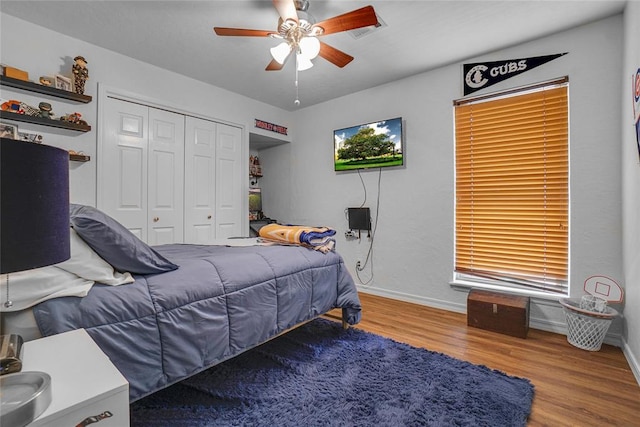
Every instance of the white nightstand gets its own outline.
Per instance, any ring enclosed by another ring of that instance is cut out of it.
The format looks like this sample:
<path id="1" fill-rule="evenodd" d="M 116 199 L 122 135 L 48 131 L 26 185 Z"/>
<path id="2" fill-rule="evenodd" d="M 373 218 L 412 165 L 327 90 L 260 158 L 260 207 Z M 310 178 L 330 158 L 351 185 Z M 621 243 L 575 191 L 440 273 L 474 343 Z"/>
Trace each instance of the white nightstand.
<path id="1" fill-rule="evenodd" d="M 93 423 L 84 423 L 93 427 L 116 427 L 129 426 L 129 395 L 128 382 L 95 343 L 84 329 L 80 329 L 24 343 L 22 356 L 23 364 L 22 371 L 41 371 L 51 375 L 52 401 L 49 406 L 29 427 L 42 426 L 53 427 L 58 426 L 71 427 L 83 425 L 83 421 L 94 416 Z"/>

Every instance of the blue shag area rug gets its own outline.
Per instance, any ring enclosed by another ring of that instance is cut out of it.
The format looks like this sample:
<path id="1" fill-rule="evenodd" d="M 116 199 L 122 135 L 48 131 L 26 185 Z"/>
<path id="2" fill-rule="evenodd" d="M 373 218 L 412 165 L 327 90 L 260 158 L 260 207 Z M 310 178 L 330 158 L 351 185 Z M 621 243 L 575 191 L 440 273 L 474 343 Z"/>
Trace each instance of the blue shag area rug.
<path id="1" fill-rule="evenodd" d="M 384 426 L 524 426 L 531 409 L 534 389 L 529 380 L 512 376 L 437 353 L 411 346 L 353 328 L 343 330 L 341 324 L 323 319 L 317 319 L 267 343 L 172 386 L 135 402 L 130 406 L 132 427 L 145 426 Z"/>

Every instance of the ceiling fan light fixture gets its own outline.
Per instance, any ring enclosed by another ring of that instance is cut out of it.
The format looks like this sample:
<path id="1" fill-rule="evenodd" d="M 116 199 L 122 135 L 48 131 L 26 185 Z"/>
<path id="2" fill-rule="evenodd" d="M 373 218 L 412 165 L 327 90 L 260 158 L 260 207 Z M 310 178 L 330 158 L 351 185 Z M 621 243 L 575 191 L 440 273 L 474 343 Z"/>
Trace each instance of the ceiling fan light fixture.
<path id="1" fill-rule="evenodd" d="M 279 64 L 283 64 L 288 56 L 291 50 L 291 48 L 288 42 L 283 42 L 270 49 L 270 52 L 274 60 L 278 62 Z"/>
<path id="2" fill-rule="evenodd" d="M 299 52 L 301 56 L 309 60 L 311 60 L 317 57 L 320 51 L 320 41 L 315 37 L 303 37 L 299 43 Z"/>
<path id="3" fill-rule="evenodd" d="M 319 56 L 341 68 L 350 63 L 355 58 L 325 43 L 320 42 L 317 38 L 321 36 L 371 27 L 379 27 L 381 23 L 372 5 L 367 6 L 317 22 L 315 18 L 307 12 L 309 5 L 309 0 L 272 0 L 279 17 L 276 31 L 236 28 L 214 27 L 214 32 L 219 36 L 268 37 L 280 39 L 282 43 L 270 49 L 272 59 L 265 69 L 267 71 L 281 70 L 293 52 L 296 57 L 296 63 L 300 59 L 301 65 L 296 67 L 296 73 L 300 70 L 307 69 L 312 66 L 311 60 Z"/>
<path id="4" fill-rule="evenodd" d="M 296 55 L 297 59 L 297 71 L 302 71 L 310 69 L 313 65 L 313 64 L 310 59 L 303 56 L 303 55 L 298 54 Z"/>

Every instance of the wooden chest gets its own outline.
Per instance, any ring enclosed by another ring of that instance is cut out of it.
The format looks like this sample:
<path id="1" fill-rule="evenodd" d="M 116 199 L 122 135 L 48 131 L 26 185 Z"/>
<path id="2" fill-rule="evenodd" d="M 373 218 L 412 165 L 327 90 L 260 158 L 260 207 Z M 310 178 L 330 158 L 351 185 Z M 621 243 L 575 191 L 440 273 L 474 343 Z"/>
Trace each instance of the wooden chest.
<path id="1" fill-rule="evenodd" d="M 467 325 L 525 339 L 529 328 L 529 308 L 530 302 L 529 297 L 509 294 L 500 292 L 472 289 L 469 293 L 467 301 Z"/>

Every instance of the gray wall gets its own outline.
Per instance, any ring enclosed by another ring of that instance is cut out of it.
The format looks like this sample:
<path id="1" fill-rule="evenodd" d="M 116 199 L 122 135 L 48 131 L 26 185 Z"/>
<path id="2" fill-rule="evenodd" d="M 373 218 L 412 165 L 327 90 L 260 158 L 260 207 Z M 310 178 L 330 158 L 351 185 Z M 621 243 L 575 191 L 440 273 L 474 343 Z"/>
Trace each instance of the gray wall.
<path id="1" fill-rule="evenodd" d="M 406 168 L 381 171 L 380 206 L 373 258 L 373 280 L 360 288 L 364 291 L 463 312 L 466 308 L 466 293 L 451 288 L 453 273 L 454 177 L 453 100 L 461 97 L 462 64 L 458 63 L 295 112 L 296 133 L 291 144 L 263 151 L 260 156 L 265 174 L 262 184 L 267 214 L 282 221 L 303 224 L 321 224 L 337 228 L 339 237 L 337 248 L 354 274 L 356 261 L 366 259 L 368 240 L 348 241 L 343 237 L 348 224 L 343 209 L 361 204 L 365 196 L 358 173 L 334 173 L 332 162 L 332 130 L 356 124 L 400 116 L 405 120 Z M 568 75 L 570 79 L 570 296 L 580 297 L 585 279 L 595 275 L 604 275 L 624 286 L 621 214 L 621 109 L 620 96 L 623 49 L 623 16 L 619 15 L 561 33 L 468 60 L 470 62 L 518 58 L 568 52 L 565 56 L 484 90 L 490 92 Z M 532 307 L 532 323 L 535 327 L 560 332 L 565 331 L 564 314 L 555 300 L 536 299 Z M 361 174 L 366 186 L 366 204 L 376 213 L 378 171 L 366 171 Z M 623 323 L 618 318 L 611 327 L 608 341 L 619 344 Z M 359 275 L 362 282 L 367 282 L 372 274 L 367 270 Z"/>
<path id="2" fill-rule="evenodd" d="M 640 159 L 633 125 L 630 102 L 631 96 L 631 79 L 640 67 L 640 2 L 627 2 L 624 20 L 625 36 L 624 65 L 622 75 L 622 112 L 621 116 L 622 138 L 622 203 L 623 243 L 624 279 L 626 290 L 626 297 L 624 314 L 625 320 L 625 328 L 623 334 L 623 349 L 634 370 L 636 378 L 640 383 L 640 309 L 640 243 Z M 640 115 L 640 111 L 636 111 L 636 117 Z"/>

